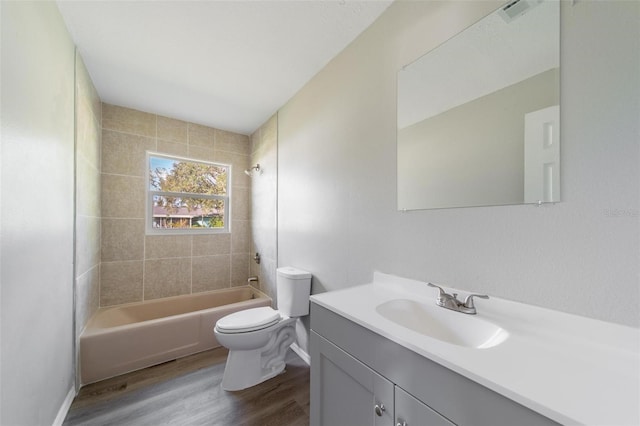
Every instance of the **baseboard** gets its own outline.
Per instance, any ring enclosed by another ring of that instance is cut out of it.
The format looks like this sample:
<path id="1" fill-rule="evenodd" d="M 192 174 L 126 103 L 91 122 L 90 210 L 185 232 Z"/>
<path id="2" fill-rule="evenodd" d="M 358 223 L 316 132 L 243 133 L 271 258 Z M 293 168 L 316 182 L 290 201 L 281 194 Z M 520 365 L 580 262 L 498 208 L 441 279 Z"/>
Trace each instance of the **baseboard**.
<path id="1" fill-rule="evenodd" d="M 296 344 L 298 343 L 294 343 L 291 345 L 291 349 L 308 365 L 310 365 L 311 361 L 309 354 L 302 349 Z"/>
<path id="2" fill-rule="evenodd" d="M 67 395 L 61 406 L 55 419 L 52 426 L 62 426 L 63 423 L 66 417 L 70 407 L 76 395 L 75 388 L 72 386 Z"/>

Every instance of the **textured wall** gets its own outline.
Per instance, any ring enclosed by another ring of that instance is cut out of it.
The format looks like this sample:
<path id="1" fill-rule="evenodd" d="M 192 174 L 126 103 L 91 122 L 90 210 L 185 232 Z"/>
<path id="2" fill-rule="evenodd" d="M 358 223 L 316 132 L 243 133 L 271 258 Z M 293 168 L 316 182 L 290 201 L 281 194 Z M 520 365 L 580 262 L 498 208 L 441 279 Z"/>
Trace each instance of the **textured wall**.
<path id="1" fill-rule="evenodd" d="M 0 425 L 52 425 L 68 397 L 73 396 L 74 376 L 73 302 L 74 132 L 74 47 L 54 2 L 4 1 L 0 3 L 1 26 L 1 100 L 2 120 L 1 124 L 0 279 L 0 336 L 0 379 L 2 391 L 0 398 Z"/>
<path id="2" fill-rule="evenodd" d="M 500 2 L 398 2 L 328 65 L 279 111 L 278 262 L 312 271 L 314 293 L 370 282 L 374 270 L 446 285 L 618 323 L 639 327 L 639 148 L 638 133 L 639 103 L 640 2 L 562 2 L 561 91 L 562 203 L 542 207 L 512 206 L 433 210 L 404 213 L 396 212 L 396 71 L 499 6 Z"/>
<path id="3" fill-rule="evenodd" d="M 260 164 L 262 174 L 252 178 L 251 204 L 252 208 L 252 254 L 259 253 L 262 261 L 259 265 L 251 260 L 251 274 L 259 277 L 259 288 L 276 300 L 277 239 L 277 115 L 274 115 L 255 132 L 251 136 L 251 165 Z"/>
<path id="4" fill-rule="evenodd" d="M 250 230 L 250 199 L 251 181 L 243 172 L 249 165 L 249 137 L 144 112 L 103 103 L 102 110 L 102 173 L 101 177 L 102 213 L 100 286 L 100 306 L 106 306 L 211 290 L 246 284 L 249 274 Z M 216 161 L 232 165 L 232 204 L 231 233 L 188 235 L 145 235 L 145 189 L 147 184 L 145 154 L 146 150 L 207 161 Z"/>

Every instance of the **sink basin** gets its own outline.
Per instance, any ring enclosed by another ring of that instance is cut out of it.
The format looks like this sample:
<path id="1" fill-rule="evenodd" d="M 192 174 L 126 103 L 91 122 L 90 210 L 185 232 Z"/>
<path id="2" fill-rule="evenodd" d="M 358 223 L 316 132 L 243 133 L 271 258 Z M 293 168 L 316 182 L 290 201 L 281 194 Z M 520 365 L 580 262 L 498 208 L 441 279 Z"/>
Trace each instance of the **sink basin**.
<path id="1" fill-rule="evenodd" d="M 423 303 L 405 299 L 396 299 L 382 303 L 376 307 L 376 311 L 387 320 L 426 336 L 448 343 L 460 346 L 474 348 L 490 348 L 503 342 L 510 335 L 506 330 L 490 322 L 477 317 L 446 309 L 433 304 Z"/>

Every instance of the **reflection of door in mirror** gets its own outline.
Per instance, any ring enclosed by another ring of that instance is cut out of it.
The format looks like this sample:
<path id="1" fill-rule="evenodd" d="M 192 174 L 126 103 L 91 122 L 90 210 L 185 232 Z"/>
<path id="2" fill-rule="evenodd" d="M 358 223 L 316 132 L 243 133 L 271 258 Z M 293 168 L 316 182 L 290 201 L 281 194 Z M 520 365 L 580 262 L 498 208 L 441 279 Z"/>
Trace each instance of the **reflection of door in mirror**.
<path id="1" fill-rule="evenodd" d="M 560 181 L 559 177 L 560 169 L 559 128 L 559 106 L 552 106 L 525 115 L 525 162 L 524 189 L 525 203 L 553 202 L 560 200 Z"/>

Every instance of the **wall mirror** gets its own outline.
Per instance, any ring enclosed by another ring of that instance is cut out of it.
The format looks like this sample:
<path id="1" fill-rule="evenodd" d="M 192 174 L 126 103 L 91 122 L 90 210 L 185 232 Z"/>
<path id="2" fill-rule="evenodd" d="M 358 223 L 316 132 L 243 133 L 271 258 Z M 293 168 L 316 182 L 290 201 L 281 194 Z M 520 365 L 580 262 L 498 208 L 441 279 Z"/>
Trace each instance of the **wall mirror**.
<path id="1" fill-rule="evenodd" d="M 398 72 L 398 130 L 397 137 L 398 185 L 397 198 L 399 210 L 407 210 L 552 202 L 560 201 L 559 76 L 559 0 L 517 0 L 507 4 L 460 33 Z"/>

